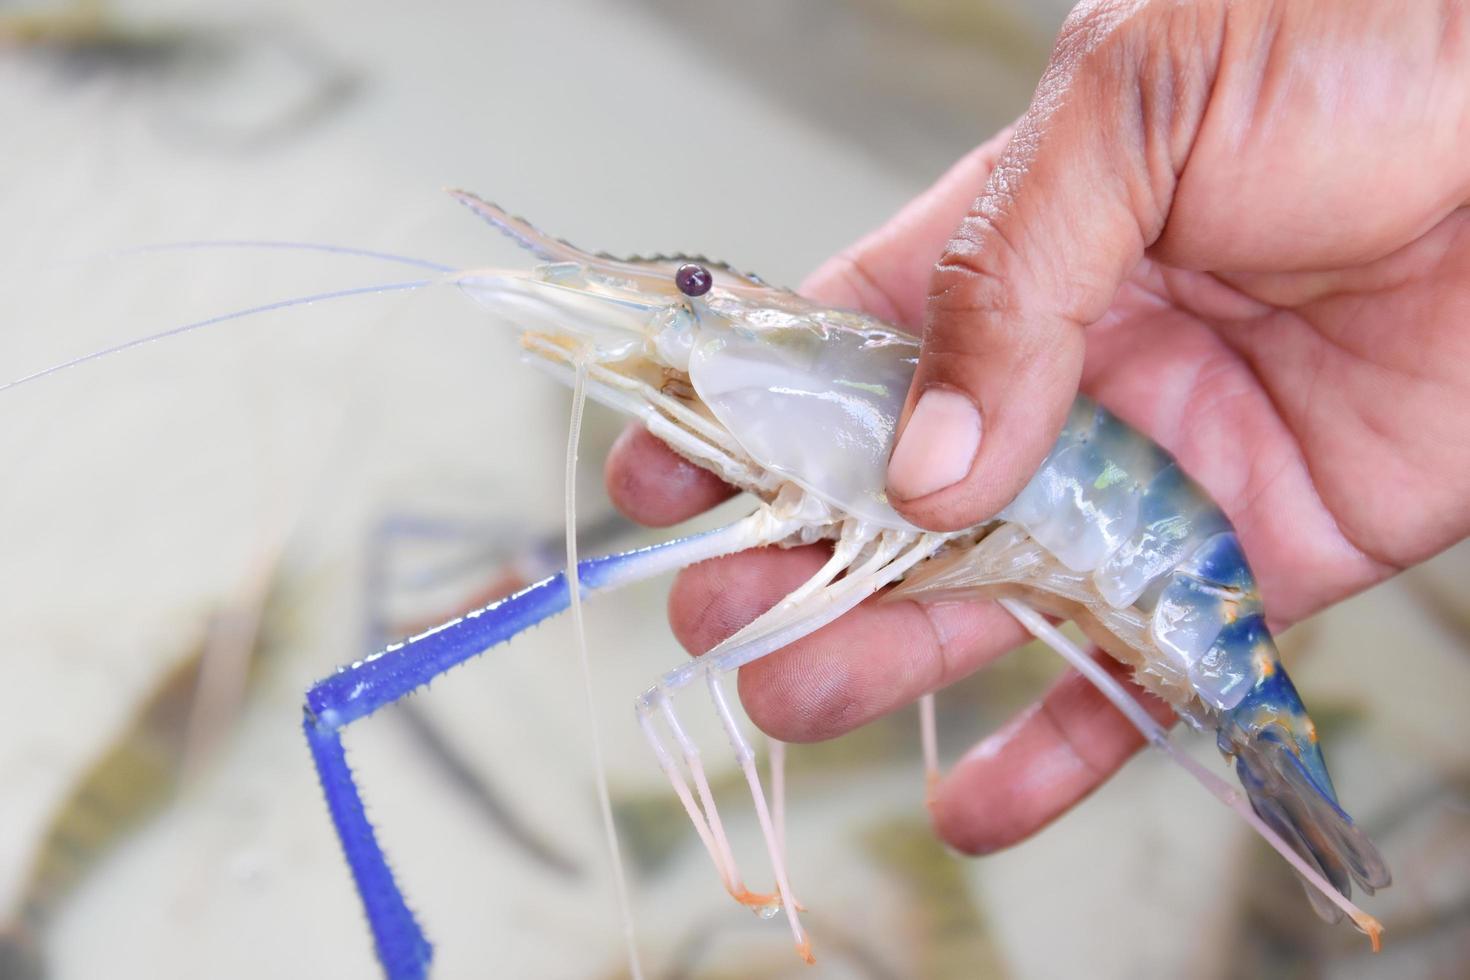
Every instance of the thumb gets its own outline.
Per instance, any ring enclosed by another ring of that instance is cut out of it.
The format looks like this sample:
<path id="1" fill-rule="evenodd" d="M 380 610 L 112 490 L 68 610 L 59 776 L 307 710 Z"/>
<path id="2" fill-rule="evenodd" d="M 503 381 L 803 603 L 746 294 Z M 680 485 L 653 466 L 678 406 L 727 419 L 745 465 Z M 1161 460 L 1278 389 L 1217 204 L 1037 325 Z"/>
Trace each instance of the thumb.
<path id="1" fill-rule="evenodd" d="M 932 276 L 922 350 L 888 469 L 889 498 L 905 517 L 924 527 L 945 530 L 966 527 L 989 517 L 1016 496 L 1052 446 L 1077 392 L 1084 354 L 1084 328 L 1106 312 L 1122 282 L 1162 230 L 1177 179 L 1205 109 L 1218 45 L 1200 24 L 1211 4 L 1165 5 L 1093 5 L 1069 18 L 1033 100 L 978 198 L 946 247 Z"/>

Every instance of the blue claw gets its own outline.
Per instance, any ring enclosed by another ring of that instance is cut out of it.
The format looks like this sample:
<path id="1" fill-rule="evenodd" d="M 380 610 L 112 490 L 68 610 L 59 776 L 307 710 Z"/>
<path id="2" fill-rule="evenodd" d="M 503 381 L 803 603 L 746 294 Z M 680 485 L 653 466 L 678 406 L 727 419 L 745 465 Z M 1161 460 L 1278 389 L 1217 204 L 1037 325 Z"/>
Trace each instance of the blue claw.
<path id="1" fill-rule="evenodd" d="M 314 685 L 306 695 L 303 727 L 335 827 L 365 909 L 380 961 L 389 980 L 418 980 L 426 975 L 433 949 L 406 903 L 368 820 L 344 752 L 340 732 L 348 725 L 401 698 L 454 667 L 569 608 L 570 594 L 564 571 L 557 573 L 523 590 L 343 668 Z M 578 562 L 578 572 L 583 594 L 655 575 L 669 568 L 671 555 L 680 564 L 708 555 L 695 555 L 698 541 L 723 533 L 722 529 L 633 551 Z"/>

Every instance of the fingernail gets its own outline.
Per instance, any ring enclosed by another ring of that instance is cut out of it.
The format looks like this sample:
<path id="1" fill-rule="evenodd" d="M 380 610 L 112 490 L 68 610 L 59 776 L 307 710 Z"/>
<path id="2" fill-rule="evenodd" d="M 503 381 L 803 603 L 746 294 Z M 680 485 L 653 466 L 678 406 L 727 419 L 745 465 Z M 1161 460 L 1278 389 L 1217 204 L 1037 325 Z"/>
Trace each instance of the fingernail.
<path id="1" fill-rule="evenodd" d="M 911 500 L 926 496 L 960 481 L 968 474 L 977 453 L 981 436 L 981 419 L 975 404 L 965 395 L 949 389 L 934 387 L 926 390 L 921 396 L 891 456 L 887 472 L 887 481 L 890 492 L 900 499 Z"/>

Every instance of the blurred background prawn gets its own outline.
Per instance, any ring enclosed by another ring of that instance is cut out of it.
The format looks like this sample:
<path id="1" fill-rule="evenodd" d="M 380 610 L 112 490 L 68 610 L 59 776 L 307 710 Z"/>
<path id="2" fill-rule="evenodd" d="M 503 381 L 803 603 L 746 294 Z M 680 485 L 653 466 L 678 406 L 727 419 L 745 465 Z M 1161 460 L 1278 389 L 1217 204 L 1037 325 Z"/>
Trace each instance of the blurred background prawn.
<path id="1" fill-rule="evenodd" d="M 559 533 L 565 400 L 454 296 L 429 292 L 298 308 L 212 335 L 165 345 L 0 396 L 0 800 L 0 924 L 13 939 L 29 916 L 33 961 L 50 977 L 370 976 L 377 967 L 297 729 L 305 686 L 361 648 L 370 624 L 412 624 L 523 575 L 541 537 Z M 646 0 L 439 4 L 433 12 L 355 4 L 13 3 L 0 1 L 0 375 L 5 378 L 160 327 L 297 294 L 392 281 L 393 268 L 351 256 L 207 249 L 80 260 L 99 252 L 183 238 L 323 240 L 471 265 L 514 254 L 439 194 L 443 184 L 470 184 L 576 240 L 617 251 L 702 250 L 789 284 L 882 219 L 1024 106 L 1067 5 L 1064 1 L 824 0 L 699 5 Z M 1395 869 L 1396 886 L 1373 904 L 1388 930 L 1385 954 L 1369 959 L 1354 934 L 1318 925 L 1284 867 L 1159 759 L 1144 756 L 1068 818 L 1026 845 L 978 862 L 950 858 L 928 833 L 912 718 L 893 717 L 836 742 L 792 751 L 788 829 L 823 958 L 813 970 L 794 963 L 784 933 L 732 915 L 631 719 L 630 698 L 680 654 L 664 623 L 662 582 L 587 607 L 607 748 L 645 962 L 654 977 L 1463 976 L 1470 958 L 1470 712 L 1470 553 L 1463 547 L 1286 634 L 1283 652 L 1331 749 L 1335 777 Z M 622 968 L 617 918 L 601 852 L 569 626 L 554 622 L 412 702 L 439 747 L 412 722 L 364 725 L 351 746 L 387 847 L 440 946 L 437 976 L 613 976 Z M 265 600 L 289 611 L 211 751 L 190 756 L 189 726 L 165 725 L 214 613 Z M 939 699 L 946 759 L 1005 720 L 1053 675 L 1052 658 L 1021 653 Z M 386 514 L 429 515 L 462 529 L 424 588 L 363 589 Z M 582 447 L 587 520 L 603 512 L 595 465 L 619 424 L 594 410 Z M 81 833 L 84 854 L 59 888 L 55 848 Z M 284 522 L 287 574 L 259 584 Z M 163 739 L 153 770 L 136 769 L 139 734 Z M 754 846 L 754 825 L 735 823 L 735 846 Z M 166 775 L 187 757 L 199 761 L 183 784 Z M 487 819 L 486 786 L 509 816 Z"/>

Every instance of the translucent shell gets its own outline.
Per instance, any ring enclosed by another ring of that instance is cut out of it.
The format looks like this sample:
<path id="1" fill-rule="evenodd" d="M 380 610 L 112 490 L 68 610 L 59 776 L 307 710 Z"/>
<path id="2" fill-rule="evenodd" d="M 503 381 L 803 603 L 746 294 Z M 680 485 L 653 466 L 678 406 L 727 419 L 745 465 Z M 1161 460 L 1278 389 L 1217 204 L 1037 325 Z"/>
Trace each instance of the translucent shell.
<path id="1" fill-rule="evenodd" d="M 917 360 L 918 342 L 866 318 L 834 311 L 788 312 L 771 307 L 741 312 L 737 324 L 724 317 L 717 299 L 701 317 L 697 338 L 689 358 L 689 375 L 704 404 L 753 459 L 852 516 L 892 529 L 912 527 L 889 505 L 885 490 L 887 461 L 896 425 Z"/>
<path id="2" fill-rule="evenodd" d="M 1261 615 L 1255 585 L 1236 538 L 1224 516 L 1166 453 L 1086 398 L 1078 398 L 1057 442 L 1031 481 L 998 517 L 1019 525 L 1071 572 L 1089 572 L 1099 595 L 1115 609 L 1137 605 L 1148 614 L 1152 645 L 1184 675 L 1202 701 L 1219 712 L 1237 707 L 1257 680 L 1277 669 L 1277 654 Z"/>
<path id="3" fill-rule="evenodd" d="M 1224 711 L 1234 708 L 1242 701 L 1255 682 L 1261 664 L 1274 664 L 1277 654 L 1263 616 L 1257 613 L 1227 624 L 1219 632 L 1207 651 L 1190 664 L 1189 672 L 1192 685 L 1201 698 L 1217 710 Z"/>
<path id="4" fill-rule="evenodd" d="M 1022 525 L 1037 541 L 1072 571 L 1092 571 L 1134 534 L 1143 486 L 1165 458 L 1086 398 L 1078 398 L 1058 440 L 1033 479 L 997 517 Z"/>
<path id="5" fill-rule="evenodd" d="M 1166 452 L 1085 397 L 1078 398 L 1054 447 L 1022 492 L 995 518 L 1018 526 L 1069 572 L 1085 574 L 1104 602 L 1120 612 L 1134 607 L 1143 617 L 1145 654 L 1156 658 L 1160 672 L 1185 679 L 1203 704 L 1219 713 L 1231 712 L 1281 668 L 1248 565 L 1227 519 Z M 778 306 L 751 307 L 717 293 L 700 313 L 688 362 L 690 378 L 708 409 L 755 460 L 848 514 L 889 528 L 910 526 L 889 505 L 884 492 L 887 458 L 919 350 L 915 340 L 854 314 Z M 995 587 L 994 571 L 973 564 L 921 589 Z"/>
<path id="6" fill-rule="evenodd" d="M 1139 601 L 1155 580 L 1175 567 L 1207 538 L 1229 527 L 1227 521 L 1173 462 L 1169 461 L 1146 485 L 1139 500 L 1138 517 L 1133 532 L 1096 570 L 1093 579 L 1101 594 L 1115 607 L 1123 607 Z"/>

